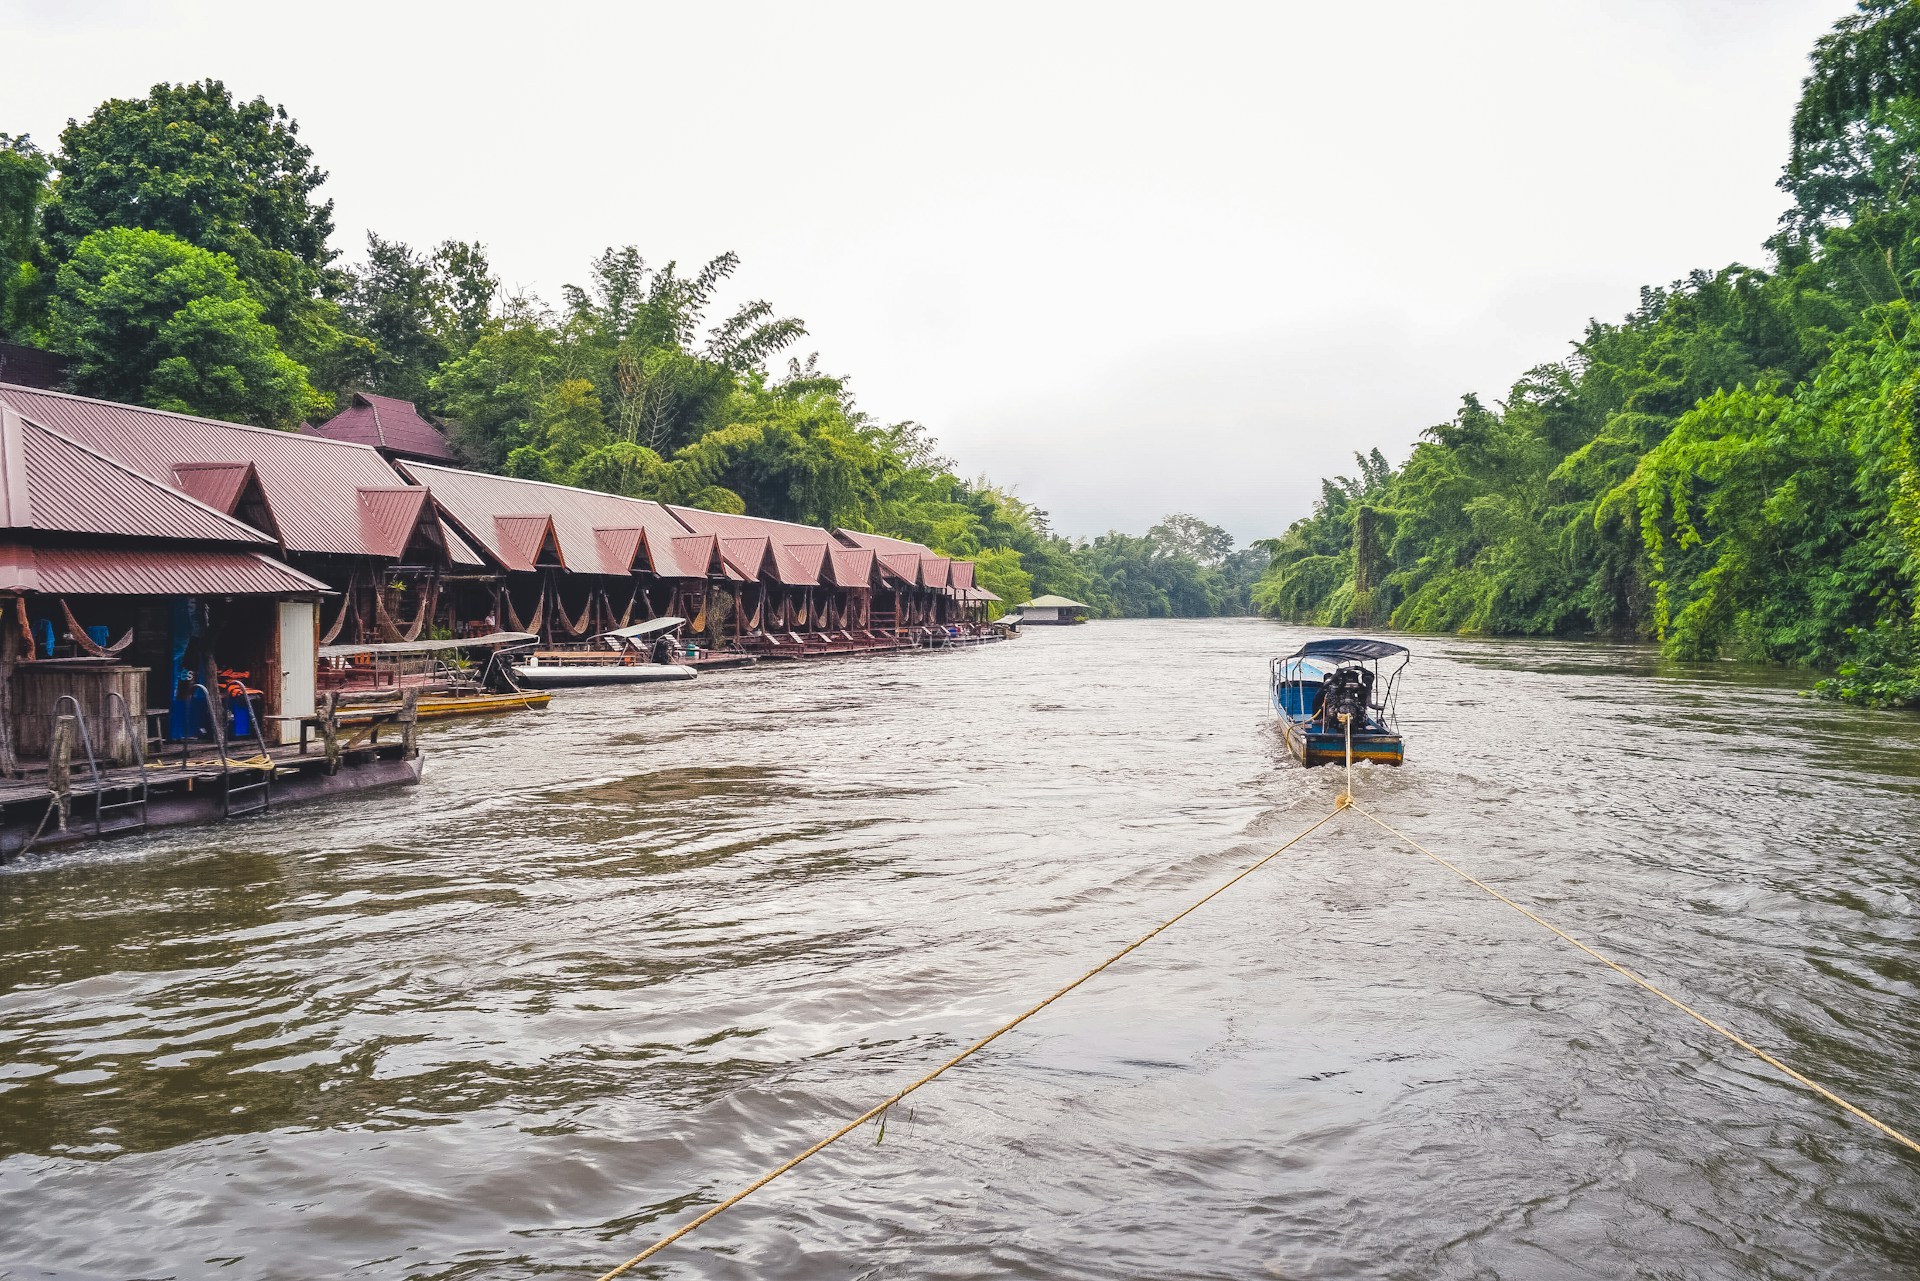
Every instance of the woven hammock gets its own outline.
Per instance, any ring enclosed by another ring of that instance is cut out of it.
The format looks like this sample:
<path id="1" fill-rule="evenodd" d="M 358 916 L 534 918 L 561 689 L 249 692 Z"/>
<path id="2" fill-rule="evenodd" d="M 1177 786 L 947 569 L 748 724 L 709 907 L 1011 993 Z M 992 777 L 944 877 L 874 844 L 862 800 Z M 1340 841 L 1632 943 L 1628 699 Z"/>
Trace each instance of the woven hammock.
<path id="1" fill-rule="evenodd" d="M 513 602 L 510 589 L 503 587 L 502 592 L 505 615 L 513 631 L 530 634 L 539 635 L 544 617 L 545 591 L 543 584 L 537 605 L 530 619 L 523 622 L 518 614 Z"/>
<path id="2" fill-rule="evenodd" d="M 333 644 L 342 632 L 346 620 L 351 609 L 353 596 L 353 583 L 350 579 L 348 586 L 343 592 L 339 609 L 333 622 L 329 628 L 322 636 L 319 643 L 323 645 Z"/>
<path id="3" fill-rule="evenodd" d="M 60 598 L 60 607 L 66 622 L 69 636 L 80 650 L 96 658 L 110 658 L 118 655 L 130 646 L 134 637 L 134 629 L 130 628 L 119 640 L 108 646 L 101 646 L 95 643 L 74 617 L 65 600 Z"/>
<path id="4" fill-rule="evenodd" d="M 437 583 L 430 583 L 422 594 L 415 618 L 403 629 L 395 622 L 386 606 L 383 592 L 376 586 L 374 593 L 376 627 L 383 640 L 390 642 L 411 642 L 419 639 L 423 632 L 437 594 Z"/>
<path id="5" fill-rule="evenodd" d="M 643 590 L 637 582 L 624 610 L 620 613 L 617 627 L 624 628 L 631 625 L 634 605 L 644 597 Z"/>
<path id="6" fill-rule="evenodd" d="M 578 638 L 590 632 L 594 609 L 594 597 L 590 592 L 577 621 L 569 619 L 564 608 L 564 604 L 556 587 L 554 591 L 554 600 L 558 629 L 570 638 Z"/>
<path id="7" fill-rule="evenodd" d="M 690 627 L 691 631 L 697 633 L 704 632 L 706 628 L 707 612 L 707 604 L 706 593 L 703 589 L 699 599 L 698 611 L 693 618 Z"/>

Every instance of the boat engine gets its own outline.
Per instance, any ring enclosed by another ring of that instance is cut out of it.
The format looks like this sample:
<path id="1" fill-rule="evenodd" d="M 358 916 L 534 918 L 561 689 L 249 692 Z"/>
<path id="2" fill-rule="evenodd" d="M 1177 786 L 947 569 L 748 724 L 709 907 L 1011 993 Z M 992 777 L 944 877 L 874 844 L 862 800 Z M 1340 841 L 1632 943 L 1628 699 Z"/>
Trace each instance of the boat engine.
<path id="1" fill-rule="evenodd" d="M 1359 667 L 1344 667 L 1333 672 L 1326 680 L 1325 712 L 1327 724 L 1336 724 L 1343 713 L 1349 715 L 1356 729 L 1366 724 L 1368 701 L 1371 684 L 1370 673 Z"/>

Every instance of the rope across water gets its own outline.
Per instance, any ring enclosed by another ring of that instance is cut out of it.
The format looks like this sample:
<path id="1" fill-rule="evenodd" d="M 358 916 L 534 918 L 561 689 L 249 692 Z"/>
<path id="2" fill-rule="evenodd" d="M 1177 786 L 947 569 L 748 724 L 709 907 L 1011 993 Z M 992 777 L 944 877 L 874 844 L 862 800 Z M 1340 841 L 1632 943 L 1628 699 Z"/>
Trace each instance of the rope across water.
<path id="1" fill-rule="evenodd" d="M 1351 729 L 1348 725 L 1346 787 L 1329 811 L 1272 851 L 1255 860 L 1175 914 L 914 1081 L 607 1272 L 596 1281 L 613 1281 L 870 1121 L 1087 982 L 1254 873 L 1350 808 L 1404 843 L 1475 888 L 1538 925 L 1739 1048 L 1918 1155 L 1920 1143 L 1852 1103 L 1513 900 L 1359 805 L 1352 797 Z"/>

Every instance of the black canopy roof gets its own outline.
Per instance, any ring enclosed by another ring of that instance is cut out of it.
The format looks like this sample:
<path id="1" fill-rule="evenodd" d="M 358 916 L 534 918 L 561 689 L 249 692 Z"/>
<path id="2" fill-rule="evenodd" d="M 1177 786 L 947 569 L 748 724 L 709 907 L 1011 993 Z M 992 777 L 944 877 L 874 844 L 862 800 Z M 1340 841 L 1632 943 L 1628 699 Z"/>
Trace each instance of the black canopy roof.
<path id="1" fill-rule="evenodd" d="M 1345 661 L 1361 661 L 1381 659 L 1409 653 L 1406 647 L 1375 639 L 1359 637 L 1337 637 L 1306 642 L 1292 657 L 1317 657 Z"/>

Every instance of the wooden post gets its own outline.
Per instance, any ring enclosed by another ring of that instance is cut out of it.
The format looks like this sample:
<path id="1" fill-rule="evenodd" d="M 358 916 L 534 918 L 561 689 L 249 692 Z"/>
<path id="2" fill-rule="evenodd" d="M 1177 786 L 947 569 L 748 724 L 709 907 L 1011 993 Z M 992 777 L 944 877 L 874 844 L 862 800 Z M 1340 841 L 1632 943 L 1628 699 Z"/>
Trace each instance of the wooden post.
<path id="1" fill-rule="evenodd" d="M 56 799 L 59 813 L 59 831 L 67 831 L 70 810 L 72 750 L 77 728 L 77 720 L 70 714 L 62 714 L 55 719 L 49 753 L 49 787 Z"/>
<path id="2" fill-rule="evenodd" d="M 412 759 L 417 756 L 418 687 L 409 687 L 403 696 L 399 718 L 402 729 L 402 759 Z"/>
<path id="3" fill-rule="evenodd" d="M 319 726 L 329 775 L 337 774 L 340 766 L 341 754 L 338 715 L 339 694 L 336 690 L 328 692 L 320 709 Z"/>

